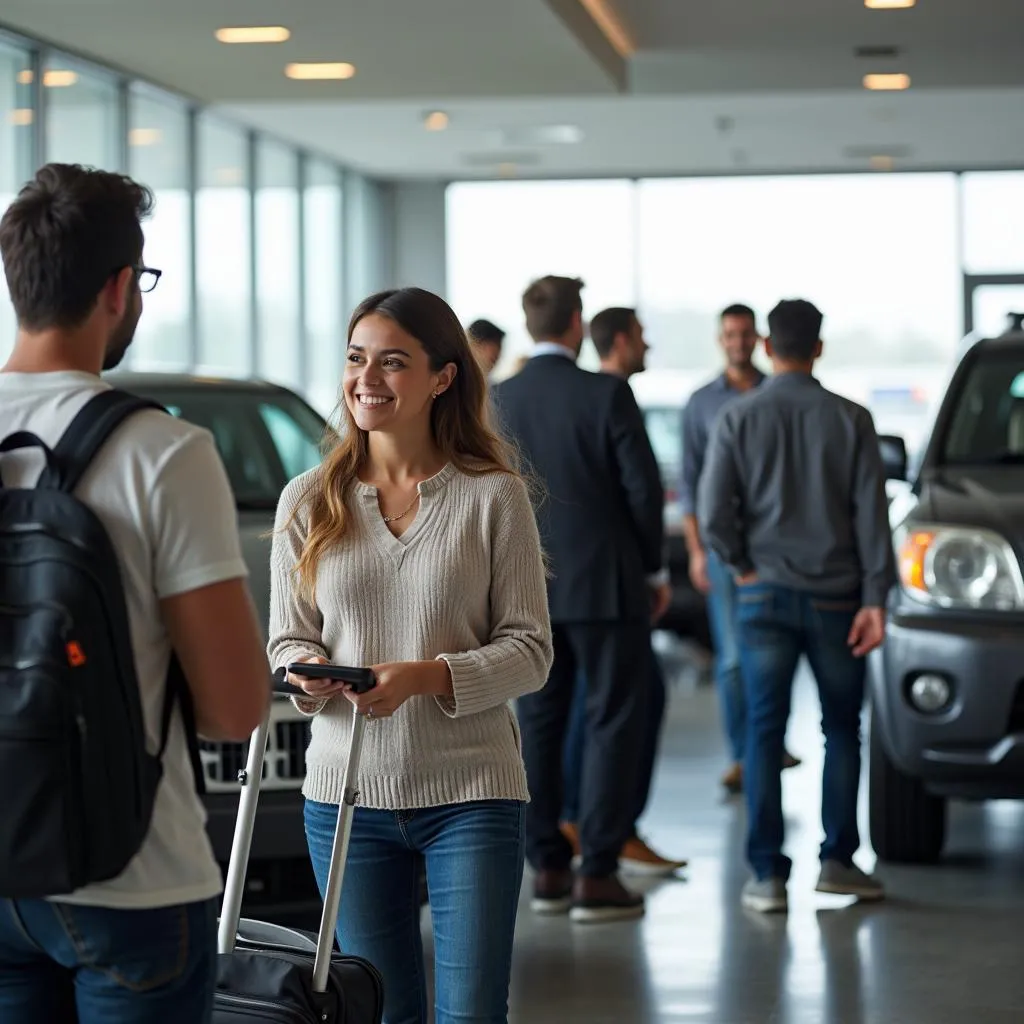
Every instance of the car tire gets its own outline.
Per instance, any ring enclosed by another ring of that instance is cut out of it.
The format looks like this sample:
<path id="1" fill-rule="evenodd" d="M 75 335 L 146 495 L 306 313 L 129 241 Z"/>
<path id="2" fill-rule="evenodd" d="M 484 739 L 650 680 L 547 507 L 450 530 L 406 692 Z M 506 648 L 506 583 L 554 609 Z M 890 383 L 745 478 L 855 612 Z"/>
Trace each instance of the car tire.
<path id="1" fill-rule="evenodd" d="M 885 748 L 880 730 L 873 721 L 870 732 L 869 751 L 869 821 L 872 844 L 879 859 L 890 863 L 919 864 L 934 864 L 941 856 L 945 840 L 947 808 L 946 800 L 929 793 L 920 780 L 904 773 L 892 762 Z"/>

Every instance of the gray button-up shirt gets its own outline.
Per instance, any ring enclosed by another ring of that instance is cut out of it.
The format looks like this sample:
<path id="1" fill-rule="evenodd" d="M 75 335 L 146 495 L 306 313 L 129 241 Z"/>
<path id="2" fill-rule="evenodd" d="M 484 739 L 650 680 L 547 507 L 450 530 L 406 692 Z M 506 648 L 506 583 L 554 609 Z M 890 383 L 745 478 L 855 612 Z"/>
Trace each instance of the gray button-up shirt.
<path id="1" fill-rule="evenodd" d="M 693 392 L 684 409 L 682 420 L 683 433 L 681 506 L 683 515 L 696 515 L 698 486 L 704 465 L 707 448 L 712 429 L 720 413 L 727 405 L 748 392 L 736 389 L 731 385 L 725 373 Z M 760 385 L 766 377 L 757 370 L 756 386 Z"/>
<path id="2" fill-rule="evenodd" d="M 796 372 L 779 374 L 723 411 L 710 440 L 698 500 L 699 525 L 705 542 L 737 575 L 755 572 L 760 580 L 820 594 L 860 593 L 863 606 L 885 606 L 887 594 L 896 581 L 895 562 L 889 524 L 884 469 L 872 417 L 866 408 L 824 389 L 812 376 Z"/>

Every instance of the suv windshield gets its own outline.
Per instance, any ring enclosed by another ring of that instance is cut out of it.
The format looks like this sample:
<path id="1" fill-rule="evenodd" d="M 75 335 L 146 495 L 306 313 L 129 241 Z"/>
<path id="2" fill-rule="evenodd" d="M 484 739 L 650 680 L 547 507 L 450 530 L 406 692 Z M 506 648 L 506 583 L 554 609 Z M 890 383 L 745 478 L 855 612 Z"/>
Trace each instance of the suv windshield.
<path id="1" fill-rule="evenodd" d="M 946 464 L 1024 464 L 1024 347 L 1014 346 L 1003 350 L 993 349 L 980 351 L 966 375 L 961 379 L 942 445 L 940 461 Z"/>
<path id="2" fill-rule="evenodd" d="M 321 443 L 325 422 L 297 396 L 279 392 L 236 389 L 202 385 L 193 387 L 153 389 L 148 395 L 160 402 L 173 414 L 211 431 L 227 471 L 240 510 L 275 509 L 281 491 L 288 481 L 319 464 Z"/>

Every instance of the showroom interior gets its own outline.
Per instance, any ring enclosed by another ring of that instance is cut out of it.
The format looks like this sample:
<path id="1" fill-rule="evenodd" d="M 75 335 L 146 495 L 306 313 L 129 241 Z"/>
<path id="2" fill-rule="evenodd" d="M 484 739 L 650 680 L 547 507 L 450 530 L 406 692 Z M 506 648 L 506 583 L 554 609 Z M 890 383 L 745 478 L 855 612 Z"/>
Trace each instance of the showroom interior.
<path id="1" fill-rule="evenodd" d="M 750 303 L 761 320 L 780 298 L 808 297 L 825 313 L 822 383 L 871 408 L 879 432 L 904 438 L 912 467 L 922 456 L 952 373 L 973 338 L 1001 335 L 1011 312 L 1024 312 L 1024 6 L 1011 0 L 717 0 L 701 5 L 675 0 L 303 0 L 183 0 L 172 6 L 149 0 L 4 0 L 0 5 L 0 211 L 40 164 L 57 160 L 125 172 L 153 188 L 157 209 L 146 227 L 146 263 L 162 270 L 125 365 L 132 371 L 265 380 L 297 392 L 324 418 L 333 416 L 344 366 L 348 316 L 361 299 L 378 289 L 415 284 L 446 297 L 464 324 L 484 316 L 507 332 L 497 377 L 510 375 L 530 347 L 520 300 L 526 284 L 545 273 L 583 278 L 584 314 L 613 305 L 637 308 L 651 348 L 647 370 L 633 382 L 640 406 L 672 413 L 656 427 L 672 450 L 672 423 L 691 392 L 718 372 L 717 315 L 730 302 Z M 935 865 L 880 864 L 891 898 L 872 908 L 812 893 L 823 748 L 813 683 L 799 679 L 788 737 L 805 762 L 784 780 L 789 846 L 798 852 L 789 920 L 753 919 L 737 903 L 744 876 L 742 805 L 718 789 L 724 747 L 704 652 L 667 635 L 659 643 L 670 678 L 670 711 L 646 832 L 690 862 L 678 877 L 652 885 L 644 921 L 584 932 L 521 908 L 509 1019 L 518 1022 L 720 1022 L 724 1024 L 1008 1024 L 1024 1015 L 1020 922 L 1024 909 L 1024 813 L 1018 800 L 953 801 L 944 853 Z M 5 295 L 0 301 L 0 357 L 7 358 L 17 325 Z M 862 858 L 873 864 L 865 803 Z"/>

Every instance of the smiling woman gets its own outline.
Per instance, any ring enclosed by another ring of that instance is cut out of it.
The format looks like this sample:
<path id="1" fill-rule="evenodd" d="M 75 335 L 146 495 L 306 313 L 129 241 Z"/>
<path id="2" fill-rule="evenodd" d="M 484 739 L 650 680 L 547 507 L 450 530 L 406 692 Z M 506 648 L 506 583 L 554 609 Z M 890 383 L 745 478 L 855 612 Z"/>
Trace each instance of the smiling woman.
<path id="1" fill-rule="evenodd" d="M 306 693 L 294 703 L 313 718 L 305 784 L 307 842 L 321 890 L 325 888 L 351 731 L 351 705 L 373 723 L 364 744 L 339 927 L 340 947 L 377 965 L 385 979 L 385 1020 L 427 1021 L 417 876 L 424 859 L 434 920 L 472 922 L 435 933 L 437 1020 L 505 1020 L 514 929 L 524 863 L 523 826 L 526 778 L 511 701 L 544 685 L 553 658 L 544 569 L 538 530 L 526 489 L 503 442 L 488 426 L 486 384 L 457 317 L 441 298 L 418 288 L 378 293 L 362 303 L 351 318 L 343 386 L 341 437 L 321 466 L 293 481 L 281 496 L 271 560 L 272 586 L 269 656 L 274 667 L 310 661 L 372 668 L 377 686 L 363 694 L 293 672 L 288 679 Z"/>

